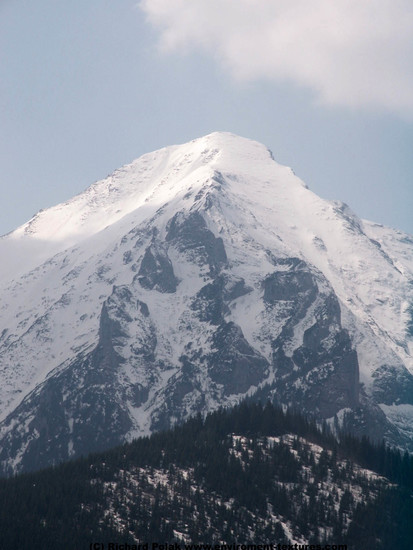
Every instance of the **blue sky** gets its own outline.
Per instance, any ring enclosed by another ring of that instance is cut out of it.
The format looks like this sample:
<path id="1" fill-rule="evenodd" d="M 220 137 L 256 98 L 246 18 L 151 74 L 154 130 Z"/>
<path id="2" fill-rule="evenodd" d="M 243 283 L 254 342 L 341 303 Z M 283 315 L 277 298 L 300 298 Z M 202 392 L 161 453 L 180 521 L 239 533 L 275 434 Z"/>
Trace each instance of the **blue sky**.
<path id="1" fill-rule="evenodd" d="M 62 0 L 0 0 L 0 235 L 27 221 L 37 210 L 57 204 L 84 190 L 88 185 L 144 153 L 171 144 L 182 143 L 216 130 L 230 131 L 266 143 L 280 163 L 289 165 L 321 197 L 346 201 L 359 216 L 413 233 L 413 6 L 410 0 L 334 0 L 178 0 L 108 1 L 66 2 Z"/>

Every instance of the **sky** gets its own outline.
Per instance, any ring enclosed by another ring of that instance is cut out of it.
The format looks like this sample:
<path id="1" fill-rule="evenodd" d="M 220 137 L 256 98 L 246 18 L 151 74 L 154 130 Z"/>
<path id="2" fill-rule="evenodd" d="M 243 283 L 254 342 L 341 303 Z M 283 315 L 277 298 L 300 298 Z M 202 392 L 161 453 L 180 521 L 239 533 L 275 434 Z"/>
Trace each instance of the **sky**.
<path id="1" fill-rule="evenodd" d="M 220 129 L 259 141 L 270 147 L 277 161 L 290 167 L 320 197 L 345 201 L 359 216 L 413 234 L 413 4 L 412 0 L 227 0 L 90 0 L 81 3 L 61 0 L 0 0 L 0 236 L 26 222 L 38 211 L 68 199 L 142 154 L 169 145 L 182 143 Z"/>

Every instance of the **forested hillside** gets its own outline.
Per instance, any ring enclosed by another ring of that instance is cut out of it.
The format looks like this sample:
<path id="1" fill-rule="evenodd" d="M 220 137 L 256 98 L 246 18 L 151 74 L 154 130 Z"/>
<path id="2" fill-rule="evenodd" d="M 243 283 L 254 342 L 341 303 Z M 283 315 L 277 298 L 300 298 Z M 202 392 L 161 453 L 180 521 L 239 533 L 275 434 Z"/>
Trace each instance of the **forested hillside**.
<path id="1" fill-rule="evenodd" d="M 326 431 L 293 412 L 285 412 L 269 404 L 244 403 L 230 410 L 219 410 L 203 419 L 200 415 L 171 430 L 140 439 L 102 454 L 97 454 L 38 472 L 0 481 L 0 518 L 1 548 L 37 549 L 60 548 L 77 550 L 90 548 L 92 543 L 108 544 L 169 543 L 241 544 L 347 544 L 349 549 L 411 548 L 413 544 L 413 458 L 407 454 L 349 436 L 342 435 L 340 444 Z"/>

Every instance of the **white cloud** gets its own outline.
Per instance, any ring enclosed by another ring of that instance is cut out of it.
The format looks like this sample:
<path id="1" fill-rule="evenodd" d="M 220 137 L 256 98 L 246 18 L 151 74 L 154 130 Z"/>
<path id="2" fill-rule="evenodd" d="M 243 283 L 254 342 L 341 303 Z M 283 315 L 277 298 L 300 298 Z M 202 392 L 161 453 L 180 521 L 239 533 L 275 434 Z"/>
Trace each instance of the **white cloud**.
<path id="1" fill-rule="evenodd" d="M 327 104 L 357 107 L 382 108 L 411 116 L 413 111 L 413 0 L 141 0 L 140 6 L 146 14 L 150 23 L 160 30 L 160 45 L 166 52 L 187 51 L 198 48 L 204 50 L 230 71 L 233 77 L 240 80 L 271 79 L 278 81 L 290 81 L 313 90 L 319 100 Z"/>

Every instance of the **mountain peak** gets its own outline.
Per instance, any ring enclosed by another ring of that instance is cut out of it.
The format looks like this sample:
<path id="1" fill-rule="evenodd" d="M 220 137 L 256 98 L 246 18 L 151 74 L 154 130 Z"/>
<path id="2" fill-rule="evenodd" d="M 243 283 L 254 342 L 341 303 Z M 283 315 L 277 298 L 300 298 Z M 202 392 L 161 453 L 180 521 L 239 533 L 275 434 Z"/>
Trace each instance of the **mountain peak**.
<path id="1" fill-rule="evenodd" d="M 217 169 L 233 171 L 235 165 L 238 171 L 250 171 L 256 169 L 256 163 L 273 164 L 272 153 L 261 143 L 226 132 L 214 132 L 205 136 L 180 145 L 169 146 L 144 155 L 116 170 L 107 177 L 92 184 L 83 192 L 63 203 L 38 212 L 31 220 L 12 233 L 14 237 L 23 235 L 40 239 L 69 241 L 76 237 L 80 233 L 84 236 L 98 231 L 151 200 L 163 188 L 165 196 L 160 198 L 169 200 L 173 194 L 178 194 L 193 183 L 186 176 L 197 173 L 197 177 L 206 177 Z M 165 186 L 167 180 L 171 185 Z"/>
<path id="2" fill-rule="evenodd" d="M 208 151 L 215 151 L 220 153 L 232 160 L 237 159 L 239 160 L 244 159 L 250 161 L 264 161 L 273 160 L 273 156 L 271 151 L 266 146 L 261 143 L 251 139 L 243 137 L 233 133 L 224 131 L 216 131 L 177 147 L 188 148 L 194 148 L 194 152 L 198 150 L 204 157 Z"/>
<path id="3" fill-rule="evenodd" d="M 240 179 L 248 182 L 249 194 L 254 193 L 254 187 L 265 181 L 270 181 L 274 184 L 293 184 L 304 187 L 303 182 L 294 176 L 292 170 L 277 164 L 268 148 L 261 143 L 227 132 L 214 132 L 184 144 L 169 146 L 144 155 L 116 170 L 109 176 L 92 184 L 83 192 L 65 202 L 39 212 L 29 221 L 1 239 L 1 248 L 7 252 L 10 261 L 0 269 L 0 279 L 18 268 L 29 268 L 51 254 L 67 249 L 96 234 L 137 210 L 154 213 L 159 206 L 173 200 L 179 201 L 190 191 L 199 190 L 206 185 L 214 185 L 214 175 L 218 173 L 228 173 L 233 184 Z M 30 259 L 26 257 L 26 252 L 20 254 L 19 250 L 26 250 L 28 245 L 32 252 Z"/>
<path id="4" fill-rule="evenodd" d="M 370 430 L 369 434 L 413 449 L 413 357 L 412 302 L 413 256 L 411 240 L 399 233 L 363 222 L 344 204 L 322 199 L 310 191 L 289 169 L 276 163 L 265 145 L 229 133 L 216 132 L 185 144 L 171 146 L 143 155 L 69 201 L 39 213 L 30 222 L 0 240 L 0 257 L 8 258 L 0 267 L 0 304 L 4 328 L 0 332 L 0 433 L 4 433 L 0 461 L 19 460 L 24 451 L 23 467 L 39 454 L 36 437 L 45 437 L 48 451 L 56 460 L 91 451 L 87 429 L 90 424 L 97 435 L 94 448 L 162 428 L 197 411 L 207 411 L 261 391 L 261 398 L 276 397 L 284 403 L 293 403 L 320 418 L 339 423 L 353 411 L 349 421 L 355 430 Z"/>

